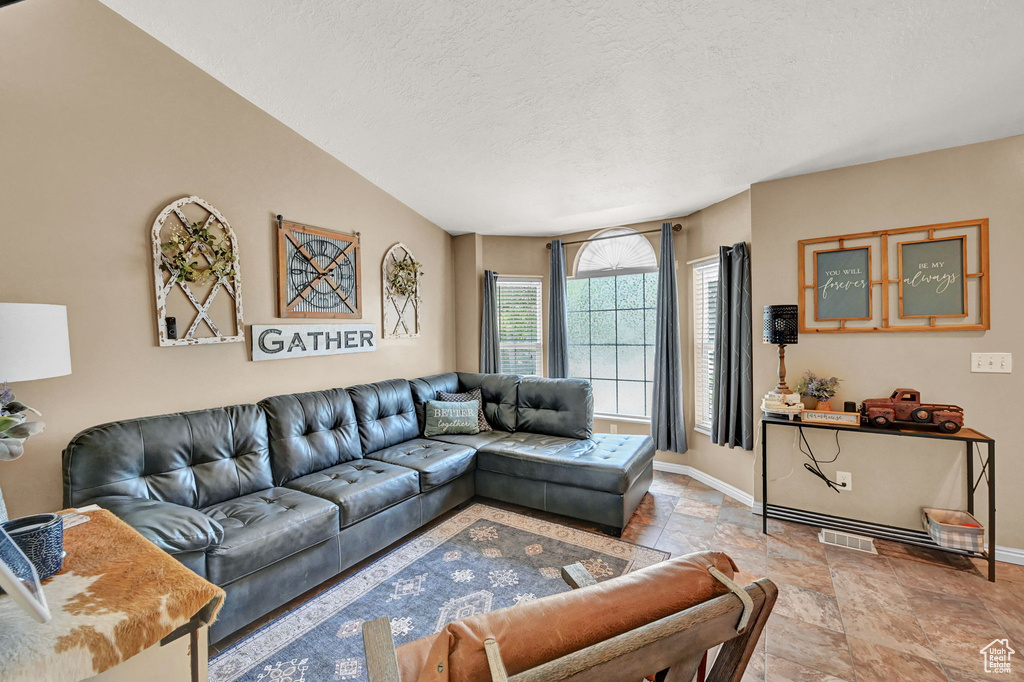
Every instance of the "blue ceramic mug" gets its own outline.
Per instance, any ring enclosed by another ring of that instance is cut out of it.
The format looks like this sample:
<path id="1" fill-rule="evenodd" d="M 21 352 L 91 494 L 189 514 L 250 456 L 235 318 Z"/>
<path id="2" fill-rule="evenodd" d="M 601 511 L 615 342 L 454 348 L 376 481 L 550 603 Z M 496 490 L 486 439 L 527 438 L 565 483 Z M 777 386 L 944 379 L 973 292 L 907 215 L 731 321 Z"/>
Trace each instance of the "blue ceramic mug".
<path id="1" fill-rule="evenodd" d="M 5 522 L 1 525 L 35 567 L 40 580 L 45 580 L 60 571 L 64 558 L 63 541 L 63 518 L 56 514 L 47 513 L 24 517 Z"/>

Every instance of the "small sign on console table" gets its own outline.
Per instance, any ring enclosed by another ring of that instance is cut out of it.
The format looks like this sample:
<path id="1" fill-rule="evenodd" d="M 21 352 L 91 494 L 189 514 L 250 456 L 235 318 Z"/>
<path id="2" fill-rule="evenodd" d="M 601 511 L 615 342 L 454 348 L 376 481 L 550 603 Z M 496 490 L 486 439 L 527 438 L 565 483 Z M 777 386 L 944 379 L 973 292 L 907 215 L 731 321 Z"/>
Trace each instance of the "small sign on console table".
<path id="1" fill-rule="evenodd" d="M 801 421 L 845 425 L 856 426 L 860 426 L 861 422 L 861 414 L 858 412 L 848 412 L 805 410 L 801 414 Z"/>
<path id="2" fill-rule="evenodd" d="M 252 341 L 252 360 L 257 361 L 377 351 L 377 336 L 375 323 L 360 323 L 358 324 L 312 324 L 290 325 L 252 325 L 250 337 Z"/>

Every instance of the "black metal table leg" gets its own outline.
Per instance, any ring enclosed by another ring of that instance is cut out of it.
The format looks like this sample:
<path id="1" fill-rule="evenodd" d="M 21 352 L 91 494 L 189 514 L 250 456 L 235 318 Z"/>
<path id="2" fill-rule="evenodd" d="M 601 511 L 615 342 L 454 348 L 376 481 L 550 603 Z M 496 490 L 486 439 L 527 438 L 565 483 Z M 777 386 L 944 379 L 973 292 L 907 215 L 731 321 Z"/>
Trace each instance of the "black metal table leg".
<path id="1" fill-rule="evenodd" d="M 974 515 L 974 495 L 975 491 L 974 470 L 974 441 L 966 441 L 966 447 L 967 461 L 966 465 L 968 488 L 968 505 L 967 510 L 970 514 Z"/>
<path id="2" fill-rule="evenodd" d="M 995 441 L 989 441 L 988 446 L 988 506 L 989 546 L 988 550 L 989 554 L 989 580 L 995 583 L 996 563 L 996 526 L 995 522 L 996 510 L 996 506 L 995 497 L 996 493 L 995 450 Z"/>
<path id="3" fill-rule="evenodd" d="M 190 648 L 191 678 L 192 682 L 200 682 L 200 655 L 199 648 L 200 644 L 198 630 L 197 628 L 190 633 Z"/>
<path id="4" fill-rule="evenodd" d="M 767 492 L 768 488 L 767 467 L 767 423 L 762 420 L 761 427 L 762 457 L 762 530 L 763 534 L 767 534 L 768 509 Z"/>

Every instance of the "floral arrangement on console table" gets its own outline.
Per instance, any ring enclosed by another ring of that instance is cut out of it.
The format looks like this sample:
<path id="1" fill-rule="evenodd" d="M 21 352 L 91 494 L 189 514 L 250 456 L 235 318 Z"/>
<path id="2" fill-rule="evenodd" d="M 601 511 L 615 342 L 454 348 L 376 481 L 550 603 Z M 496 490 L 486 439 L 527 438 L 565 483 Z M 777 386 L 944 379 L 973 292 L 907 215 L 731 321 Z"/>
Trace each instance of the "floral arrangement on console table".
<path id="1" fill-rule="evenodd" d="M 816 399 L 818 404 L 812 408 L 821 411 L 831 411 L 830 401 L 835 395 L 841 380 L 834 376 L 829 378 L 818 377 L 808 369 L 798 385 L 798 392 L 801 396 Z"/>
<path id="2" fill-rule="evenodd" d="M 32 412 L 41 416 L 38 411 L 16 400 L 15 395 L 5 382 L 0 390 L 0 461 L 9 461 L 19 458 L 24 452 L 24 442 L 30 437 L 44 431 L 45 423 L 38 421 L 28 421 L 25 413 Z M 1 490 L 0 493 L 0 522 L 7 521 L 7 514 Z"/>

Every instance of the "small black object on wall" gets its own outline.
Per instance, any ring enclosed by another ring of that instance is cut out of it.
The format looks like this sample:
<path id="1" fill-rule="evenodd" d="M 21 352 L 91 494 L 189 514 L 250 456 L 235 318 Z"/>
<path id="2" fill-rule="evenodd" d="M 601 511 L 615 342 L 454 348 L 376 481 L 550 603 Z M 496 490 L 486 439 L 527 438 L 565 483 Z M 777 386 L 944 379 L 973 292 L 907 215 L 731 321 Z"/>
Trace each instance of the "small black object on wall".
<path id="1" fill-rule="evenodd" d="M 177 339 L 176 317 L 167 316 L 165 319 L 167 337 L 170 339 Z"/>

